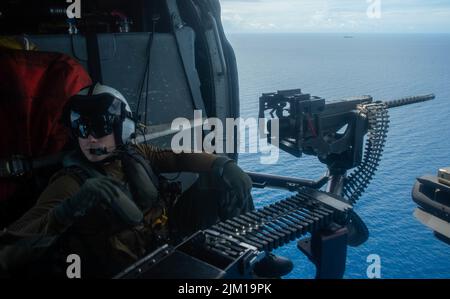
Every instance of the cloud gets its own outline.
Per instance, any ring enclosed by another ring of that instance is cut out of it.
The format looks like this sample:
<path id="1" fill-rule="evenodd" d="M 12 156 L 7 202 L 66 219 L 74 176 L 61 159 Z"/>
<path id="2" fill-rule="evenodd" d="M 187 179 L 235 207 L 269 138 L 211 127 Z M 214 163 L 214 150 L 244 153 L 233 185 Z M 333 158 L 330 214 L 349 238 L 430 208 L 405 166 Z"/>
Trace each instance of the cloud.
<path id="1" fill-rule="evenodd" d="M 226 32 L 233 32 L 414 32 L 450 32 L 450 1 L 430 0 L 411 0 L 406 4 L 404 0 L 261 0 L 221 0 L 222 10 L 222 18 Z M 380 1 L 380 19 L 368 18 L 368 7 L 376 1 Z"/>

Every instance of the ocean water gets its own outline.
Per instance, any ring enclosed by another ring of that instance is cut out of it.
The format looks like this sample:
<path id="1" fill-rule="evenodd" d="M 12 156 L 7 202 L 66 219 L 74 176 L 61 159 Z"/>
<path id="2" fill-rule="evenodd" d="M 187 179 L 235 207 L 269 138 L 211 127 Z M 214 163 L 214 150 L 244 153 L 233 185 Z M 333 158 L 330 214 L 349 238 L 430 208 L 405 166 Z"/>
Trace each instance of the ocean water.
<path id="1" fill-rule="evenodd" d="M 376 176 L 354 208 L 370 229 L 370 239 L 357 249 L 349 246 L 345 278 L 366 278 L 368 254 L 379 254 L 381 261 L 381 278 L 450 278 L 450 246 L 438 241 L 430 230 L 418 222 L 412 214 L 416 205 L 411 200 L 411 190 L 416 177 L 426 174 L 435 174 L 439 167 L 450 166 L 450 128 L 448 124 L 450 113 L 450 35 L 404 35 L 358 34 L 349 39 L 338 34 L 229 34 L 228 38 L 235 50 L 239 70 L 241 117 L 258 117 L 258 98 L 262 93 L 285 89 L 302 88 L 304 92 L 330 99 L 337 99 L 349 96 L 370 94 L 377 100 L 386 100 L 410 95 L 436 93 L 436 100 L 390 110 L 390 128 L 384 154 Z M 239 164 L 245 170 L 314 179 L 320 177 L 327 169 L 313 157 L 296 158 L 280 151 L 279 162 L 273 165 L 260 164 L 261 153 L 241 154 Z M 274 252 L 292 258 L 296 267 L 286 278 L 314 278 L 315 268 L 296 247 L 296 241 Z M 256 205 L 260 207 L 286 197 L 290 193 L 272 189 L 254 189 L 253 194 Z"/>

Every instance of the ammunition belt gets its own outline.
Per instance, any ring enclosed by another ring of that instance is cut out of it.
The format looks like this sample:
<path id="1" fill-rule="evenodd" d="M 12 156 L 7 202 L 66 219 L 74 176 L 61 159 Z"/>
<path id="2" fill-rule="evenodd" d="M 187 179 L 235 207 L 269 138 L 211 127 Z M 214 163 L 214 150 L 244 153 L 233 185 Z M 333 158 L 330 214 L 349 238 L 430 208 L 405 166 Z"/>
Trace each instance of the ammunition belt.
<path id="1" fill-rule="evenodd" d="M 358 105 L 358 109 L 361 116 L 367 118 L 368 126 L 368 131 L 364 154 L 362 161 L 352 173 L 348 176 L 344 186 L 343 194 L 351 203 L 355 203 L 363 193 L 373 178 L 381 159 L 386 139 L 389 126 L 389 117 L 386 104 L 381 102 L 376 102 L 374 103 Z"/>
<path id="2" fill-rule="evenodd" d="M 217 224 L 205 231 L 206 235 L 206 247 L 218 254 L 227 255 L 232 258 L 236 258 L 248 249 L 252 249 L 260 251 L 271 251 L 288 243 L 308 233 L 311 233 L 327 226 L 333 222 L 339 214 L 348 212 L 351 207 L 330 194 L 307 188 L 304 188 L 295 195 L 259 209 L 241 215 Z"/>

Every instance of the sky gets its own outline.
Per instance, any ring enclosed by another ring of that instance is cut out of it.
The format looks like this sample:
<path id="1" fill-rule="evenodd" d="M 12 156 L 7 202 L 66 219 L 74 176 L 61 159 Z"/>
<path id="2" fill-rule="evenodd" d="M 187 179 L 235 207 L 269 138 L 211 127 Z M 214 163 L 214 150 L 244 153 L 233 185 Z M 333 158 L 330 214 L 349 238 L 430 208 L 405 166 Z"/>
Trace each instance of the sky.
<path id="1" fill-rule="evenodd" d="M 224 28 L 228 33 L 240 32 L 244 33 L 291 32 L 328 32 L 351 33 L 450 33 L 450 0 L 220 0 L 222 11 L 222 20 Z"/>

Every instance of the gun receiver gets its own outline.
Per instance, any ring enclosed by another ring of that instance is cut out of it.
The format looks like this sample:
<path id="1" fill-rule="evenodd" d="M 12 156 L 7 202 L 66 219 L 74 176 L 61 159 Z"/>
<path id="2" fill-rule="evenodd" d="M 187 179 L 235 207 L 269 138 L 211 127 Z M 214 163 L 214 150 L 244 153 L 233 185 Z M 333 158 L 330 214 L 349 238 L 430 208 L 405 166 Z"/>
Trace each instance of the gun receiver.
<path id="1" fill-rule="evenodd" d="M 302 153 L 316 156 L 325 161 L 333 155 L 340 155 L 345 153 L 347 157 L 354 157 L 350 160 L 346 159 L 348 163 L 344 168 L 350 169 L 356 166 L 361 160 L 363 137 L 371 125 L 364 110 L 364 106 L 377 105 L 381 110 L 430 100 L 434 98 L 433 94 L 420 96 L 408 97 L 386 102 L 374 102 L 372 96 L 353 97 L 325 104 L 325 99 L 307 94 L 302 93 L 300 89 L 278 91 L 274 93 L 265 93 L 260 98 L 259 118 L 264 118 L 267 111 L 272 118 L 278 118 L 280 130 L 280 148 L 295 156 L 300 157 Z M 268 130 L 272 127 L 270 124 L 272 120 L 269 120 Z M 269 135 L 269 143 L 272 136 Z"/>
<path id="2" fill-rule="evenodd" d="M 275 138 L 279 138 L 279 148 L 297 157 L 304 154 L 317 156 L 322 163 L 326 164 L 329 170 L 329 176 L 340 177 L 336 180 L 330 180 L 329 184 L 342 186 L 332 186 L 329 191 L 339 195 L 343 195 L 352 202 L 356 201 L 368 185 L 374 174 L 380 161 L 386 139 L 389 125 L 389 118 L 387 109 L 434 99 L 434 94 L 410 97 L 385 102 L 375 101 L 368 95 L 349 98 L 328 103 L 323 98 L 302 93 L 301 89 L 279 91 L 275 93 L 264 93 L 260 98 L 259 118 L 269 117 L 267 127 L 269 131 L 268 140 L 270 144 Z M 274 121 L 279 121 L 279 135 L 273 134 L 272 130 Z M 355 171 L 346 178 L 346 172 L 356 167 Z M 259 175 L 253 175 L 252 178 L 257 179 Z"/>

